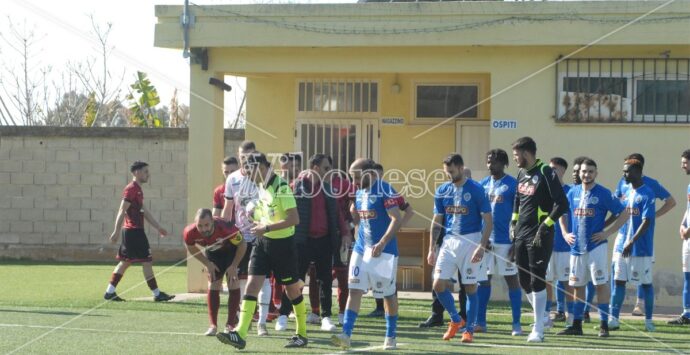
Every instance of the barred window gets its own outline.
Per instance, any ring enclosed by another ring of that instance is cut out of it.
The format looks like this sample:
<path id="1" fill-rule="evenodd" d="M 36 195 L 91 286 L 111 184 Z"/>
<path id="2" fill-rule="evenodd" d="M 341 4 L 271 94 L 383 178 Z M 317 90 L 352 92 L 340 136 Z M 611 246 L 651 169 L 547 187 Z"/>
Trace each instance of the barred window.
<path id="1" fill-rule="evenodd" d="M 360 80 L 301 80 L 298 86 L 298 112 L 311 113 L 317 112 L 322 113 L 374 113 L 378 112 L 378 82 L 374 81 Z"/>
<path id="2" fill-rule="evenodd" d="M 663 59 L 570 59 L 557 63 L 556 117 L 558 122 L 666 123 L 690 123 L 690 59 Z"/>

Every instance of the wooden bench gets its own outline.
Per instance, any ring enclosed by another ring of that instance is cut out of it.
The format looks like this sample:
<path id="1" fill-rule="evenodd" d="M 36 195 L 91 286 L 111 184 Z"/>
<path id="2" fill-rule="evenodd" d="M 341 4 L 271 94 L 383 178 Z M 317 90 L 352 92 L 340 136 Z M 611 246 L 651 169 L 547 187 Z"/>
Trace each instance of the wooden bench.
<path id="1" fill-rule="evenodd" d="M 402 290 L 431 291 L 431 266 L 427 265 L 426 258 L 429 245 L 430 235 L 427 230 L 420 228 L 402 228 L 397 234 L 399 252 L 397 282 L 398 289 Z"/>

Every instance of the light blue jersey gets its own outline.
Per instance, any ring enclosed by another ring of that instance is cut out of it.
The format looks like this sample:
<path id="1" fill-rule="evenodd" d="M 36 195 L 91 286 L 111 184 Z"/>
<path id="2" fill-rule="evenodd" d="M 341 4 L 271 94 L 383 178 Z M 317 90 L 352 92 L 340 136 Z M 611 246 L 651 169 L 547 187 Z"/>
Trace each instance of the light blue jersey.
<path id="1" fill-rule="evenodd" d="M 485 193 L 490 201 L 492 213 L 493 229 L 489 240 L 494 244 L 511 244 L 509 232 L 511 219 L 512 219 L 513 207 L 517 185 L 517 180 L 513 177 L 509 175 L 505 175 L 496 181 L 492 176 L 487 176 L 479 182 L 484 188 Z"/>
<path id="2" fill-rule="evenodd" d="M 446 182 L 437 189 L 434 200 L 434 214 L 439 214 L 444 216 L 445 235 L 464 235 L 482 231 L 482 213 L 491 213 L 491 206 L 482 186 L 474 180 L 467 180 L 463 185 L 458 187 L 452 182 Z"/>
<path id="3" fill-rule="evenodd" d="M 583 185 L 575 185 L 567 194 L 570 206 L 569 217 L 571 233 L 575 235 L 575 244 L 571 246 L 571 254 L 576 255 L 581 255 L 592 250 L 602 244 L 607 242 L 606 240 L 597 243 L 592 240 L 593 234 L 603 232 L 607 215 L 609 212 L 614 215 L 618 215 L 624 210 L 624 206 L 611 192 L 611 191 L 600 185 L 596 184 L 591 190 L 587 191 L 583 188 Z"/>
<path id="4" fill-rule="evenodd" d="M 391 208 L 398 207 L 401 200 L 397 192 L 385 181 L 378 179 L 369 188 L 356 190 L 355 208 L 359 216 L 360 221 L 358 231 L 358 236 L 353 251 L 363 255 L 365 248 L 370 248 L 381 240 L 389 227 L 391 219 L 387 211 Z M 397 256 L 398 252 L 397 239 L 393 236 L 382 251 Z"/>
<path id="5" fill-rule="evenodd" d="M 632 188 L 628 189 L 624 198 L 623 203 L 630 214 L 629 220 L 626 224 L 626 228 L 621 237 L 617 238 L 617 243 L 615 247 L 615 252 L 622 253 L 626 242 L 633 237 L 644 219 L 650 220 L 650 225 L 644 235 L 640 236 L 633 246 L 632 256 L 653 256 L 653 238 L 654 232 L 651 226 L 653 224 L 655 216 L 655 196 L 652 190 L 644 184 L 637 189 Z"/>

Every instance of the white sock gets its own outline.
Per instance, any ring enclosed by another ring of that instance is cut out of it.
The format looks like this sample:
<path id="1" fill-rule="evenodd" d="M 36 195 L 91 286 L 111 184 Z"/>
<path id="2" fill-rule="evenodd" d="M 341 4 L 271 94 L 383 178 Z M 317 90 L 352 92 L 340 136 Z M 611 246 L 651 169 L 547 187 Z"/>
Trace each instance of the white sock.
<path id="1" fill-rule="evenodd" d="M 533 302 L 534 314 L 534 320 L 535 322 L 534 331 L 540 334 L 544 334 L 544 320 L 543 315 L 546 304 L 546 289 L 538 292 L 533 292 L 534 304 Z"/>
<path id="2" fill-rule="evenodd" d="M 684 308 L 684 313 L 690 313 L 690 308 Z"/>
<path id="3" fill-rule="evenodd" d="M 645 324 L 653 324 L 653 321 L 650 319 L 645 319 Z"/>
<path id="4" fill-rule="evenodd" d="M 106 290 L 106 293 L 111 294 L 115 292 L 116 291 L 116 287 L 111 284 L 108 284 L 108 286 Z"/>
<path id="5" fill-rule="evenodd" d="M 152 292 L 154 296 L 155 297 L 159 296 L 160 292 L 161 291 L 157 288 L 153 290 L 152 291 Z"/>
<path id="6" fill-rule="evenodd" d="M 527 293 L 526 296 L 527 299 L 533 309 L 534 309 L 534 301 L 533 294 L 535 293 Z"/>
<path id="7" fill-rule="evenodd" d="M 271 296 L 271 285 L 270 280 L 266 279 L 265 280 L 259 293 L 259 317 L 258 324 L 264 324 L 266 323 L 269 311 L 269 307 Z"/>

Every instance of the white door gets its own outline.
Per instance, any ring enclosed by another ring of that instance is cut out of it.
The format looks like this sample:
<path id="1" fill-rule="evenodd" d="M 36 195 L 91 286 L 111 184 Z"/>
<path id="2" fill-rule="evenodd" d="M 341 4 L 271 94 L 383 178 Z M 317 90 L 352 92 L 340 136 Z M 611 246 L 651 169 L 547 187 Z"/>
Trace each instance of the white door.
<path id="1" fill-rule="evenodd" d="M 379 136 L 377 120 L 341 119 L 297 119 L 295 150 L 302 152 L 305 161 L 314 154 L 319 153 L 330 155 L 333 159 L 333 168 L 347 171 L 350 164 L 358 157 L 364 157 L 376 160 L 378 156 L 378 142 Z"/>
<path id="2" fill-rule="evenodd" d="M 466 167 L 472 169 L 472 178 L 477 181 L 481 180 L 484 177 L 490 175 L 486 167 L 486 153 L 490 148 L 490 127 L 488 121 L 456 121 L 456 152 L 462 155 Z"/>

